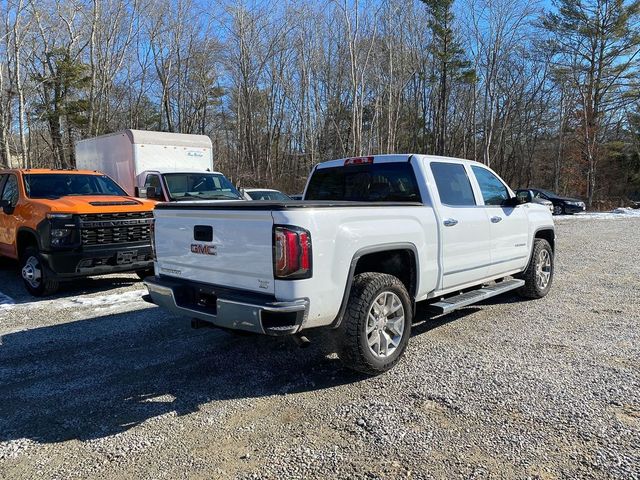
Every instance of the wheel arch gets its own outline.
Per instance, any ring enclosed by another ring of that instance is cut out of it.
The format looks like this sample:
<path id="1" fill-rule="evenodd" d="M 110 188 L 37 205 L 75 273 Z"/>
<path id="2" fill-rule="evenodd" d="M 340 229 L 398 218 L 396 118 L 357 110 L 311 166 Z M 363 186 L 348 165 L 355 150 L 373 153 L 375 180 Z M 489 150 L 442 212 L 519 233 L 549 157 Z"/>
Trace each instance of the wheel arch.
<path id="1" fill-rule="evenodd" d="M 548 241 L 551 247 L 553 253 L 555 256 L 555 229 L 549 226 L 546 226 L 537 228 L 534 232 L 531 241 L 531 246 L 527 262 L 525 267 L 525 271 L 531 261 L 533 253 L 534 247 L 534 243 L 536 239 L 543 239 Z"/>
<path id="2" fill-rule="evenodd" d="M 20 227 L 17 232 L 16 239 L 16 254 L 18 259 L 21 259 L 23 254 L 27 247 L 34 246 L 40 248 L 39 236 L 36 231 L 30 228 L 26 227 Z"/>
<path id="3" fill-rule="evenodd" d="M 415 245 L 411 243 L 392 243 L 364 247 L 355 252 L 352 258 L 342 299 L 338 313 L 331 325 L 332 328 L 337 328 L 340 324 L 345 311 L 351 290 L 354 277 L 359 274 L 367 272 L 386 273 L 396 276 L 405 286 L 412 301 L 415 301 L 415 296 L 418 289 L 418 282 L 419 262 L 418 251 Z"/>
<path id="4" fill-rule="evenodd" d="M 539 238 L 547 240 L 550 245 L 553 252 L 555 253 L 555 232 L 554 228 L 548 227 L 541 227 L 534 232 L 534 241 Z"/>

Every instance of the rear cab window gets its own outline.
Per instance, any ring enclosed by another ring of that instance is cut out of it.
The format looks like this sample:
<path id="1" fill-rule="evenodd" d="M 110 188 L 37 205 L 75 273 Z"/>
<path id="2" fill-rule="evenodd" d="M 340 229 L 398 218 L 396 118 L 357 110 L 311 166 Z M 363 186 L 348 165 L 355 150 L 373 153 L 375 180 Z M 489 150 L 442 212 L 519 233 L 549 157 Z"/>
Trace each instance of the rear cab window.
<path id="1" fill-rule="evenodd" d="M 450 206 L 476 206 L 476 202 L 471 184 L 464 164 L 441 162 L 432 162 L 430 166 L 437 188 L 441 203 Z"/>
<path id="2" fill-rule="evenodd" d="M 409 162 L 374 163 L 350 165 L 316 169 L 309 182 L 305 196 L 305 200 L 320 200 L 371 202 L 422 202 L 421 197 L 413 168 Z"/>

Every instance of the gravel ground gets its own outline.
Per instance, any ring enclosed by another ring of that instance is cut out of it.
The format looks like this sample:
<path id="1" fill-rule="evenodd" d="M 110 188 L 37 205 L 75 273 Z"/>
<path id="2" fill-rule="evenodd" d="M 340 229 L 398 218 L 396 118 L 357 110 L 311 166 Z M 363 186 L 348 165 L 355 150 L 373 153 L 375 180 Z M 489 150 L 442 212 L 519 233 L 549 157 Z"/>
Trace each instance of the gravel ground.
<path id="1" fill-rule="evenodd" d="M 16 300 L 13 306 L 0 306 L 0 478 L 542 478 L 640 478 L 640 349 L 638 322 L 640 318 L 640 219 L 560 219 L 556 280 L 550 294 L 542 300 L 524 301 L 508 296 L 416 325 L 405 359 L 388 374 L 369 379 L 344 370 L 334 356 L 324 354 L 317 344 L 302 350 L 285 341 L 259 337 L 240 337 L 214 330 L 190 330 L 188 320 L 174 318 L 140 300 L 141 286 L 132 275 L 104 277 L 70 285 L 55 298 L 33 302 L 23 292 L 12 263 L 0 264 L 0 291 Z"/>

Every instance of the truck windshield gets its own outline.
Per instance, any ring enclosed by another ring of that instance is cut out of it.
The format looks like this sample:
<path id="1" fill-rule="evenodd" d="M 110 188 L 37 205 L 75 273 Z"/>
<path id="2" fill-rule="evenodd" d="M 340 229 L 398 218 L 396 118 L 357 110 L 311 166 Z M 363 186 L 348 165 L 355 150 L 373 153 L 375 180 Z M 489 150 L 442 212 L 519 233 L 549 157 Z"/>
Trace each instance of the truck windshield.
<path id="1" fill-rule="evenodd" d="M 127 193 L 110 178 L 105 175 L 79 174 L 58 173 L 50 174 L 28 174 L 24 175 L 26 192 L 29 197 L 35 199 L 53 199 L 65 196 L 91 196 L 95 195 L 106 196 L 127 196 Z"/>
<path id="2" fill-rule="evenodd" d="M 222 174 L 202 173 L 173 173 L 164 175 L 167 187 L 171 200 L 178 201 L 183 200 L 206 199 L 242 199 L 241 195 L 231 183 Z"/>
<path id="3" fill-rule="evenodd" d="M 375 202 L 420 202 L 421 198 L 413 170 L 409 162 L 396 162 L 392 163 L 366 164 L 317 169 L 312 176 L 307 189 L 305 200 L 321 200 Z"/>

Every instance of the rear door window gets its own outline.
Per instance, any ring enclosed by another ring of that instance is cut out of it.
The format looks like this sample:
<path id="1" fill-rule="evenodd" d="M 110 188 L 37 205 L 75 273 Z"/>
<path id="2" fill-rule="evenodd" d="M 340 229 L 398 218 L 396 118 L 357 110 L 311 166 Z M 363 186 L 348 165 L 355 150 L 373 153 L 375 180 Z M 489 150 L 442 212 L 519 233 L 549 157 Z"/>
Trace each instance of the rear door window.
<path id="1" fill-rule="evenodd" d="M 362 164 L 328 168 L 317 169 L 313 174 L 307 189 L 305 200 L 323 200 L 346 201 L 375 202 L 420 202 L 421 198 L 412 166 L 407 162 L 395 162 L 393 163 L 380 163 Z"/>
<path id="2" fill-rule="evenodd" d="M 441 203 L 451 206 L 475 206 L 476 203 L 472 188 L 464 165 L 451 163 L 439 162 L 431 162 L 431 168 L 436 184 L 440 198 Z"/>
<path id="3" fill-rule="evenodd" d="M 484 201 L 485 205 L 495 206 L 499 206 L 510 197 L 509 191 L 507 189 L 500 179 L 487 169 L 480 167 L 472 166 L 472 170 L 478 182 Z"/>
<path id="4" fill-rule="evenodd" d="M 4 188 L 2 192 L 1 199 L 7 201 L 12 207 L 16 206 L 19 198 L 18 185 L 17 179 L 15 175 L 8 175 Z"/>

